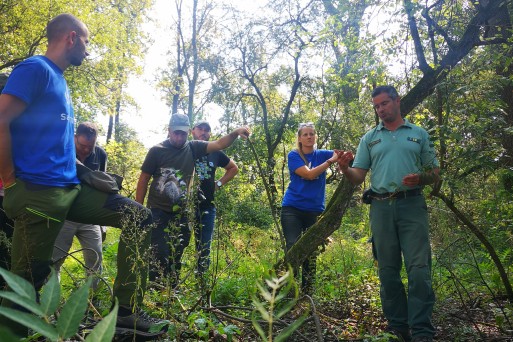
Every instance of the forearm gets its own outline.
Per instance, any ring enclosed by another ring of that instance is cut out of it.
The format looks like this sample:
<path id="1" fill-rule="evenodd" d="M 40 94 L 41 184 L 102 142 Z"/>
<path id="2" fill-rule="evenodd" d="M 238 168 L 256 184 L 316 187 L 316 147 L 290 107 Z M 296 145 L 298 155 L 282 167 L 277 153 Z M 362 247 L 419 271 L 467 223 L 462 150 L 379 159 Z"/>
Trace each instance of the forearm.
<path id="1" fill-rule="evenodd" d="M 328 159 L 328 160 L 321 164 L 313 168 L 306 171 L 304 175 L 301 175 L 301 177 L 308 180 L 312 180 L 315 179 L 328 169 L 329 169 L 331 165 L 335 162 Z"/>
<path id="2" fill-rule="evenodd" d="M 366 170 L 361 171 L 359 171 L 363 169 L 358 169 L 350 167 L 348 167 L 344 169 L 342 168 L 341 170 L 345 177 L 355 186 L 361 184 L 365 180 Z"/>
<path id="3" fill-rule="evenodd" d="M 14 96 L 6 94 L 2 94 L 0 97 L 0 177 L 3 181 L 4 187 L 7 187 L 15 182 L 15 173 L 14 164 L 12 158 L 12 145 L 10 129 L 10 123 L 24 111 L 27 105 L 20 99 Z"/>
<path id="4" fill-rule="evenodd" d="M 239 134 L 235 131 L 234 131 L 229 134 L 224 136 L 213 142 L 208 145 L 207 149 L 208 153 L 215 151 L 226 149 L 228 147 L 237 139 L 238 135 Z M 214 149 L 210 152 L 209 147 L 213 147 Z"/>
<path id="5" fill-rule="evenodd" d="M 230 161 L 229 168 L 225 169 L 225 173 L 224 174 L 219 180 L 220 180 L 222 184 L 225 184 L 235 177 L 235 176 L 238 172 L 238 168 L 233 161 Z M 233 166 L 232 164 L 233 162 Z"/>
<path id="6" fill-rule="evenodd" d="M 140 177 L 137 184 L 136 193 L 136 197 L 135 199 L 138 203 L 143 204 L 145 196 L 146 196 L 148 185 L 148 180 L 147 180 L 142 177 Z"/>

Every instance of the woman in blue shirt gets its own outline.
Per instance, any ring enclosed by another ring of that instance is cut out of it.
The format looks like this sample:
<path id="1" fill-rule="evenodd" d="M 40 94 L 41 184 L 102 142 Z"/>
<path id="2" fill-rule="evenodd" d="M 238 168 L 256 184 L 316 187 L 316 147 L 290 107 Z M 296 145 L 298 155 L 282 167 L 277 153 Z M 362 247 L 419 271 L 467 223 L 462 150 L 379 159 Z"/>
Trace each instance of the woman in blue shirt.
<path id="1" fill-rule="evenodd" d="M 286 244 L 286 249 L 289 250 L 305 231 L 316 222 L 317 218 L 325 209 L 326 170 L 338 160 L 338 155 L 332 150 L 316 149 L 317 134 L 313 122 L 299 124 L 297 136 L 297 148 L 288 154 L 288 164 L 290 175 L 290 181 L 282 202 L 281 221 Z M 315 264 L 316 254 L 314 253 L 302 264 L 302 276 L 301 289 L 306 294 L 312 294 L 315 271 Z"/>

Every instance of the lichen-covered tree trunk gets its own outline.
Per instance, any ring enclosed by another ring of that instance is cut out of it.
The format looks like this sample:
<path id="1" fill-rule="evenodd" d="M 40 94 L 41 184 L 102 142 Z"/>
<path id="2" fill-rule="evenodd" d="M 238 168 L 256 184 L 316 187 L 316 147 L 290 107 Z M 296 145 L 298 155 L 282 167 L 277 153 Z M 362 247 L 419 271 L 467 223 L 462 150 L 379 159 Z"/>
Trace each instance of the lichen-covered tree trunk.
<path id="1" fill-rule="evenodd" d="M 285 255 L 283 260 L 279 261 L 275 266 L 276 270 L 284 269 L 288 264 L 295 268 L 302 264 L 308 256 L 318 249 L 334 231 L 339 228 L 342 218 L 346 211 L 353 196 L 355 187 L 345 178 L 343 178 L 328 204 L 326 209 L 317 222 L 307 230 L 304 234 Z"/>

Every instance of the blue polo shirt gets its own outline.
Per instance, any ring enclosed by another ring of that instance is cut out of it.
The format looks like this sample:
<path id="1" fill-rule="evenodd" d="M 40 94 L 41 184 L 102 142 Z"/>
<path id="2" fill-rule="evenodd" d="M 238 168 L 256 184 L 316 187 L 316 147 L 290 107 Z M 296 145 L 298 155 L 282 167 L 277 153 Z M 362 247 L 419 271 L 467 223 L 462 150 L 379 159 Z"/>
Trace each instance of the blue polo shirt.
<path id="1" fill-rule="evenodd" d="M 354 168 L 359 168 L 372 171 L 370 177 L 372 190 L 378 193 L 382 193 L 409 190 L 409 189 L 420 188 L 420 186 L 410 188 L 402 185 L 402 178 L 408 174 L 418 173 L 435 168 L 440 167 L 436 157 L 433 143 L 430 141 L 429 134 L 422 128 L 410 123 L 406 118 L 405 123 L 399 127 L 394 131 L 390 131 L 381 123 L 373 129 L 369 131 L 361 138 L 353 165 Z"/>
<path id="2" fill-rule="evenodd" d="M 316 179 L 310 180 L 304 179 L 295 173 L 295 170 L 305 165 L 304 161 L 295 149 L 288 154 L 288 164 L 290 175 L 290 182 L 286 191 L 282 202 L 282 206 L 290 206 L 302 210 L 312 212 L 321 212 L 325 210 L 325 205 L 326 172 L 321 173 Z M 322 164 L 328 159 L 333 156 L 333 150 L 314 150 L 312 153 L 304 155 L 307 160 L 309 168 L 313 168 Z"/>

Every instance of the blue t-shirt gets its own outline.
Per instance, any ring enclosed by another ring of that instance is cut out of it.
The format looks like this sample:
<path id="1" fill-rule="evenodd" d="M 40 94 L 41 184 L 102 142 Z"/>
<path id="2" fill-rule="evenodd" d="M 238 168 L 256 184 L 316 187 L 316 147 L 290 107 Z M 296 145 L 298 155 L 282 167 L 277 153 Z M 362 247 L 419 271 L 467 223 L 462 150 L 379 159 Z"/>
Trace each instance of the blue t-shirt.
<path id="1" fill-rule="evenodd" d="M 295 170 L 305 165 L 304 161 L 295 149 L 288 154 L 288 164 L 290 176 L 290 182 L 286 191 L 282 202 L 282 206 L 290 206 L 301 210 L 313 212 L 320 212 L 324 211 L 325 207 L 326 172 L 321 173 L 315 180 L 306 180 L 296 174 Z M 305 154 L 305 158 L 307 159 L 309 168 L 313 168 L 320 165 L 333 156 L 333 150 L 314 150 L 314 152 L 309 154 Z"/>
<path id="2" fill-rule="evenodd" d="M 10 76 L 2 93 L 12 95 L 22 100 L 27 106 L 24 112 L 12 121 L 10 127 L 12 143 L 12 156 L 15 169 L 16 177 L 32 183 L 51 186 L 63 187 L 80 183 L 77 177 L 75 161 L 76 157 L 74 142 L 74 114 L 68 87 L 63 75 L 63 71 L 49 59 L 43 56 L 35 56 L 27 59 L 16 66 Z"/>

